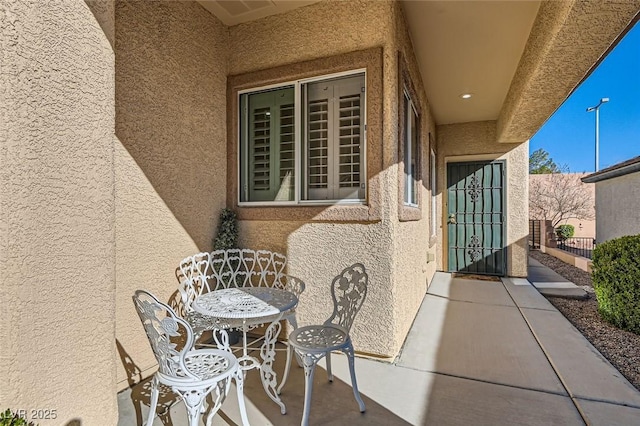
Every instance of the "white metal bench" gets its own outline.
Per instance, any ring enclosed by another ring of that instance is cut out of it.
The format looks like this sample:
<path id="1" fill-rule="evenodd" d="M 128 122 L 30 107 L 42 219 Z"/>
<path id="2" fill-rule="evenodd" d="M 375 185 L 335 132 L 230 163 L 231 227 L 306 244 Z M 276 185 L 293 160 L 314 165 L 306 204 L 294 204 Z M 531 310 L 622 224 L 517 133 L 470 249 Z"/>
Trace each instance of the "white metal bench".
<path id="1" fill-rule="evenodd" d="M 292 292 L 299 298 L 305 287 L 304 281 L 284 273 L 287 261 L 286 256 L 280 253 L 263 250 L 237 249 L 229 249 L 198 253 L 182 260 L 179 265 L 178 278 L 180 282 L 179 289 L 185 317 L 192 326 L 197 337 L 201 336 L 204 331 L 218 329 L 231 329 L 239 327 L 243 324 L 203 316 L 192 309 L 192 302 L 201 294 L 225 288 L 238 287 L 273 287 L 282 289 Z M 285 314 L 284 317 L 296 330 L 297 324 L 295 308 Z"/>

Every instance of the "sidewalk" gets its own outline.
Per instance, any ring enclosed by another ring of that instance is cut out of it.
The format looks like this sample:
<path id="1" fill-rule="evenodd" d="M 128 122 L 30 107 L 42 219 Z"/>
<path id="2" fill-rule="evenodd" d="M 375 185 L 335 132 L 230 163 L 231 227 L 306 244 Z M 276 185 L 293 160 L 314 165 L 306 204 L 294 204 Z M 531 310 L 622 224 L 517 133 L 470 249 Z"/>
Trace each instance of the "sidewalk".
<path id="1" fill-rule="evenodd" d="M 533 258 L 529 257 L 528 263 L 529 267 L 528 272 L 528 279 L 539 292 L 545 296 L 571 298 L 578 299 L 586 299 L 589 297 L 586 291 L 580 287 L 569 281 L 554 271 Z"/>
<path id="2" fill-rule="evenodd" d="M 526 279 L 510 278 L 494 281 L 453 278 L 448 273 L 436 273 L 400 354 L 393 364 L 359 357 L 356 361 L 358 384 L 367 408 L 364 414 L 359 413 L 351 388 L 346 358 L 341 355 L 332 356 L 335 383 L 328 383 L 323 368 L 318 368 L 315 375 L 310 421 L 312 425 L 583 425 L 638 425 L 640 417 L 640 394 Z M 281 396 L 287 407 L 287 415 L 281 415 L 279 409 L 265 394 L 256 373 L 248 372 L 245 390 L 251 425 L 300 425 L 304 395 L 304 369 L 293 366 L 290 380 L 284 388 Z M 223 406 L 223 414 L 215 418 L 214 425 L 240 424 L 233 391 Z M 121 394 L 121 425 L 136 425 L 128 395 Z M 174 425 L 186 424 L 185 408 L 180 403 L 173 406 L 169 413 Z M 279 354 L 277 372 L 282 371 L 284 357 Z M 146 419 L 148 407 L 144 406 L 141 417 Z"/>

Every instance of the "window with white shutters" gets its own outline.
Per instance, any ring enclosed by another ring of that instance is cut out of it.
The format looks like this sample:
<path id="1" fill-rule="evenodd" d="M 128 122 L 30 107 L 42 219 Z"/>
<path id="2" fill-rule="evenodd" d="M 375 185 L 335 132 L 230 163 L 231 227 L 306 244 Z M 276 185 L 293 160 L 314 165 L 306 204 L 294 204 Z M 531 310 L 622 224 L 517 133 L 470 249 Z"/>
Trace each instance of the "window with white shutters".
<path id="1" fill-rule="evenodd" d="M 360 202 L 365 200 L 365 169 L 364 165 L 365 123 L 365 73 L 361 72 L 295 82 L 279 87 L 240 93 L 240 203 L 256 202 L 269 203 L 339 202 L 345 200 Z"/>
<path id="2" fill-rule="evenodd" d="M 294 87 L 288 87 L 280 89 L 244 95 L 241 99 L 242 117 L 242 136 L 241 153 L 243 166 L 241 179 L 242 189 L 242 201 L 289 201 L 294 199 L 295 147 L 295 122 Z"/>
<path id="3" fill-rule="evenodd" d="M 364 137 L 364 105 L 365 85 L 364 74 L 304 84 L 306 119 L 305 144 L 306 160 L 304 200 L 345 200 L 349 199 L 362 200 L 365 194 L 362 160 L 362 148 Z"/>

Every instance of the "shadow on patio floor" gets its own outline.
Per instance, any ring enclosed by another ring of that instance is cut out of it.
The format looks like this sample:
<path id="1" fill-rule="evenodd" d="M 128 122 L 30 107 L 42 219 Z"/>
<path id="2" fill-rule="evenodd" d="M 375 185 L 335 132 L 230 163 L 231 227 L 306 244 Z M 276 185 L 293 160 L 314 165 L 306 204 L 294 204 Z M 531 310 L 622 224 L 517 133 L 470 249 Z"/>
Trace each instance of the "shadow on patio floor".
<path id="1" fill-rule="evenodd" d="M 334 371 L 334 381 L 330 383 L 322 360 L 315 371 L 309 423 L 327 425 L 410 425 L 406 421 L 400 418 L 393 413 L 361 393 L 366 409 L 366 413 L 360 413 L 351 385 L 337 378 Z M 294 360 L 290 373 L 289 378 L 280 395 L 287 409 L 287 414 L 282 415 L 278 406 L 264 393 L 259 376 L 256 372 L 249 372 L 245 385 L 245 395 L 271 424 L 280 426 L 299 425 L 302 418 L 304 402 L 304 369 L 298 366 Z M 281 373 L 284 369 L 285 352 L 278 352 L 275 369 L 281 378 Z M 358 378 L 368 371 L 357 369 L 361 360 L 356 358 L 356 374 Z M 336 354 L 332 358 L 335 364 L 339 363 L 344 356 Z M 266 424 L 258 420 L 255 424 Z M 250 413 L 250 421 L 254 424 Z M 334 369 L 339 368 L 334 365 Z"/>

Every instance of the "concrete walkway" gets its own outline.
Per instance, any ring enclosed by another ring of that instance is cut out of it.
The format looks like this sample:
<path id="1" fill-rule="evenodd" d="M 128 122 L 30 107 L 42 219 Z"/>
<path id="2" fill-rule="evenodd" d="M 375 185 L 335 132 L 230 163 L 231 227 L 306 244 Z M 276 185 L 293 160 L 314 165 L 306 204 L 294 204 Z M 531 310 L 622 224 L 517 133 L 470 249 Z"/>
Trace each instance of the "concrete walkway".
<path id="1" fill-rule="evenodd" d="M 356 359 L 358 383 L 368 411 L 359 413 L 351 388 L 345 356 L 335 355 L 332 359 L 336 380 L 329 385 L 321 368 L 316 370 L 310 425 L 636 425 L 640 424 L 640 393 L 615 369 L 589 343 L 526 279 L 508 278 L 498 281 L 452 278 L 450 274 L 436 273 L 400 354 L 394 364 L 363 358 Z M 266 397 L 255 372 L 248 372 L 245 390 L 251 425 L 300 425 L 304 395 L 304 376 L 302 368 L 292 367 L 292 376 L 281 394 L 289 412 L 283 416 L 276 405 Z M 223 406 L 223 413 L 214 420 L 215 425 L 238 424 L 237 403 L 232 393 Z M 121 425 L 139 424 L 132 408 L 133 395 L 124 393 L 119 396 Z M 187 424 L 183 405 L 179 403 L 168 409 L 164 424 Z M 142 406 L 141 416 L 146 419 L 147 406 Z M 285 358 L 279 354 L 279 363 Z"/>
<path id="2" fill-rule="evenodd" d="M 535 259 L 529 257 L 528 263 L 529 267 L 528 272 L 528 279 L 539 292 L 546 296 L 580 299 L 586 299 L 589 297 L 587 293 L 583 288 L 579 287 Z"/>

